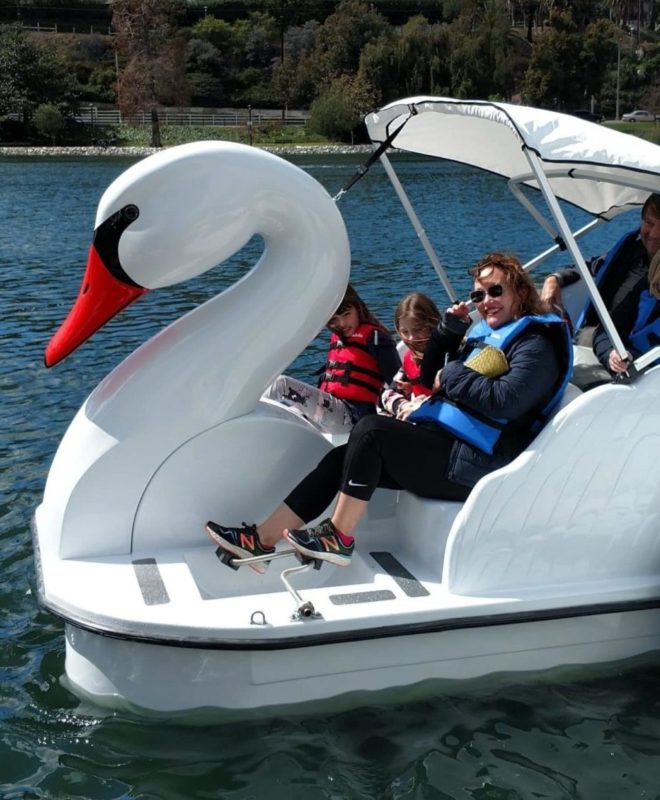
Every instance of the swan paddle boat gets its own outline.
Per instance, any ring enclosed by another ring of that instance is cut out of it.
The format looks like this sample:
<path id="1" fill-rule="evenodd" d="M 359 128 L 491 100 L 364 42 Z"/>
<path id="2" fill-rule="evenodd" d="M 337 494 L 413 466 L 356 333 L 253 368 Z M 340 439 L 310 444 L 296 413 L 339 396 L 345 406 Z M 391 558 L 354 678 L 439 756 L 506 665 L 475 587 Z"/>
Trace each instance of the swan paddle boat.
<path id="1" fill-rule="evenodd" d="M 617 660 L 660 649 L 660 481 L 654 472 L 660 450 L 660 366 L 651 366 L 660 349 L 637 361 L 634 382 L 606 384 L 585 393 L 570 385 L 561 408 L 525 452 L 509 465 L 481 480 L 464 503 L 425 500 L 403 492 L 377 491 L 358 532 L 356 551 L 347 568 L 300 562 L 283 544 L 264 575 L 219 556 L 203 530 L 208 518 L 231 524 L 262 519 L 337 440 L 283 405 L 260 399 L 264 389 L 316 336 L 339 303 L 349 277 L 350 245 L 338 206 L 316 181 L 297 167 L 269 153 L 235 144 L 205 142 L 174 147 L 138 162 L 114 181 L 102 196 L 80 295 L 46 350 L 46 365 L 53 366 L 139 295 L 190 279 L 220 264 L 258 233 L 266 245 L 253 269 L 236 284 L 159 332 L 110 372 L 75 415 L 55 455 L 33 526 L 39 595 L 44 607 L 65 621 L 67 683 L 80 696 L 105 705 L 170 714 L 210 708 L 242 712 L 323 700 L 439 679 L 463 679 L 497 673 Z M 590 213 L 594 226 L 632 208 L 635 222 L 646 196 L 660 188 L 660 147 L 562 114 L 499 103 L 412 98 L 387 106 L 365 120 L 376 150 L 427 247 L 429 242 L 387 158 L 388 147 L 462 162 L 501 175 L 552 238 L 551 250 L 565 247 L 620 351 L 624 347 L 604 308 L 561 206 L 568 201 Z M 237 326 L 246 331 L 244 357 L 237 360 L 223 345 Z M 456 296 L 435 254 L 432 259 L 450 297 Z M 540 195 L 549 213 L 542 215 L 528 194 Z M 309 309 L 303 317 L 287 305 Z"/>

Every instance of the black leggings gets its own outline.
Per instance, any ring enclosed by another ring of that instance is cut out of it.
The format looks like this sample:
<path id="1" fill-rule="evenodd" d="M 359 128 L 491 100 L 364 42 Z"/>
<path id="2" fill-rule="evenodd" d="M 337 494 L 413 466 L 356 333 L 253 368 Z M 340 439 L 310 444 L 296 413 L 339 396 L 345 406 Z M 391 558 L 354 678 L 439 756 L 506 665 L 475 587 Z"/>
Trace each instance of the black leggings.
<path id="1" fill-rule="evenodd" d="M 463 501 L 471 490 L 446 478 L 447 467 L 455 438 L 438 426 L 421 426 L 378 415 L 370 415 L 360 420 L 352 431 L 347 444 L 334 448 L 319 463 L 315 469 L 300 482 L 283 502 L 306 523 L 325 511 L 339 491 L 360 500 L 368 501 L 376 488 L 402 489 L 425 498 Z"/>

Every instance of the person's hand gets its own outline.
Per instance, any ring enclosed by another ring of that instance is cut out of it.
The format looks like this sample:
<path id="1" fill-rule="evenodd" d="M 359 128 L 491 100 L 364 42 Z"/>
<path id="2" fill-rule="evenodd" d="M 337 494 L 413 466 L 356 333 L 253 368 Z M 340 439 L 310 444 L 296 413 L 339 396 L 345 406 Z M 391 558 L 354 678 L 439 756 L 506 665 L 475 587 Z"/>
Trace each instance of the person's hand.
<path id="1" fill-rule="evenodd" d="M 562 307 L 562 302 L 561 289 L 557 277 L 553 275 L 549 275 L 544 282 L 540 294 L 541 301 L 549 308 Z"/>
<path id="2" fill-rule="evenodd" d="M 462 320 L 462 321 L 467 323 L 471 322 L 470 313 L 470 308 L 468 304 L 464 302 L 459 302 L 447 309 L 447 313 L 456 316 Z"/>
<path id="3" fill-rule="evenodd" d="M 411 399 L 400 404 L 397 410 L 397 419 L 402 421 L 406 420 L 411 413 L 424 403 L 423 402 L 428 398 L 425 396 L 420 395 L 418 396 L 412 396 Z"/>
<path id="4" fill-rule="evenodd" d="M 629 352 L 625 360 L 621 358 L 617 351 L 613 349 L 610 352 L 608 359 L 608 364 L 610 371 L 619 374 L 627 372 L 629 365 L 629 361 L 632 357 Z"/>
<path id="5" fill-rule="evenodd" d="M 406 381 L 396 381 L 396 388 L 399 392 L 407 397 L 411 396 L 413 386 L 410 382 Z"/>
<path id="6" fill-rule="evenodd" d="M 435 393 L 439 392 L 441 388 L 441 374 L 442 370 L 439 370 L 436 374 L 435 378 L 433 383 L 432 392 Z"/>
<path id="7" fill-rule="evenodd" d="M 396 419 L 404 422 L 416 407 L 413 403 L 409 401 L 405 401 L 399 405 L 397 410 Z"/>

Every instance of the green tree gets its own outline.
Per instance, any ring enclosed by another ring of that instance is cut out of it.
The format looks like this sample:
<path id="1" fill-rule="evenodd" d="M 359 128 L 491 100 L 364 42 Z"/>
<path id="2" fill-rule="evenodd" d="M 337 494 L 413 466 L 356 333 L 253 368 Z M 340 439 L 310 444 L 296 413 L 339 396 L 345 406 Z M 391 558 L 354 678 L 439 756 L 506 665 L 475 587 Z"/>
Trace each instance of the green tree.
<path id="1" fill-rule="evenodd" d="M 49 104 L 43 104 L 38 106 L 34 114 L 33 119 L 34 124 L 38 132 L 42 135 L 50 138 L 53 145 L 55 145 L 57 137 L 64 127 L 64 118 L 61 112 L 56 106 Z"/>
<path id="2" fill-rule="evenodd" d="M 380 36 L 377 40 L 366 45 L 361 56 L 359 73 L 372 85 L 378 88 L 382 100 L 388 101 L 403 96 L 423 94 L 448 94 L 450 81 L 449 64 L 450 41 L 447 26 L 443 24 L 430 24 L 424 16 L 417 15 L 412 17 L 401 27 Z"/>
<path id="3" fill-rule="evenodd" d="M 187 67 L 196 100 L 206 103 L 212 101 L 207 92 L 215 85 L 216 102 L 221 97 L 234 104 L 259 103 L 272 104 L 274 90 L 271 84 L 274 64 L 279 63 L 279 34 L 275 19 L 262 11 L 250 12 L 249 17 L 230 23 L 209 16 L 201 20 L 191 29 L 187 50 Z"/>
<path id="4" fill-rule="evenodd" d="M 287 59 L 276 64 L 273 70 L 271 85 L 272 98 L 274 102 L 282 107 L 282 118 L 285 119 L 286 113 L 286 109 L 295 102 L 299 86 L 299 77 L 297 65 L 291 59 Z"/>
<path id="5" fill-rule="evenodd" d="M 333 14 L 329 16 L 319 30 L 313 57 L 317 85 L 324 85 L 341 75 L 357 75 L 363 48 L 370 42 L 374 42 L 389 29 L 389 25 L 383 16 L 361 0 L 342 0 Z"/>
<path id="6" fill-rule="evenodd" d="M 227 54 L 231 52 L 233 54 L 238 46 L 235 26 L 224 20 L 210 16 L 202 19 L 193 26 L 190 34 L 192 39 L 201 39 L 213 45 L 220 53 Z"/>
<path id="7" fill-rule="evenodd" d="M 356 129 L 360 126 L 365 115 L 375 107 L 375 91 L 367 82 L 357 76 L 342 75 L 332 81 L 313 103 L 310 109 L 309 127 L 313 131 L 332 139 L 354 142 Z"/>
<path id="8" fill-rule="evenodd" d="M 66 66 L 59 56 L 51 49 L 39 48 L 19 26 L 11 26 L 0 26 L 0 109 L 0 114 L 18 111 L 24 120 L 28 120 L 37 106 L 42 103 L 50 103 L 59 105 L 68 110 L 75 110 L 78 100 L 79 88 L 75 80 L 68 72 Z"/>
<path id="9" fill-rule="evenodd" d="M 580 67 L 580 54 L 582 50 L 582 39 L 572 18 L 570 12 L 556 12 L 551 15 L 550 27 L 536 44 L 523 84 L 523 90 L 526 102 L 548 108 L 569 108 L 580 101 L 583 96 L 583 78 Z"/>
<path id="10" fill-rule="evenodd" d="M 177 36 L 176 20 L 184 9 L 179 0 L 113 0 L 113 25 L 115 32 L 115 46 L 123 58 L 117 83 L 118 104 L 123 114 L 129 117 L 145 111 L 150 113 L 152 131 L 150 144 L 154 147 L 162 146 L 157 106 L 162 103 L 186 103 L 188 95 L 184 66 L 184 41 Z"/>
<path id="11" fill-rule="evenodd" d="M 314 18 L 315 14 L 320 13 L 320 3 L 316 0 L 264 0 L 264 7 L 266 11 L 275 21 L 279 36 L 279 58 L 282 63 L 286 60 L 285 33 L 289 28 L 303 23 Z"/>
<path id="12" fill-rule="evenodd" d="M 507 10 L 504 0 L 467 0 L 458 19 L 449 25 L 451 84 L 452 93 L 459 97 L 470 97 L 485 98 L 495 96 L 508 99 L 514 91 L 513 78 L 514 55 Z"/>
<path id="13" fill-rule="evenodd" d="M 617 50 L 616 39 L 617 29 L 613 24 L 604 19 L 599 19 L 587 25 L 582 42 L 580 57 L 581 75 L 585 100 L 593 97 L 600 102 L 602 90 L 606 80 L 609 66 L 616 63 L 617 57 Z"/>
<path id="14" fill-rule="evenodd" d="M 449 64 L 450 38 L 447 26 L 436 24 L 431 26 L 423 16 L 414 16 L 399 30 L 396 39 L 395 61 L 399 78 L 399 85 L 406 95 L 434 93 L 449 86 Z"/>

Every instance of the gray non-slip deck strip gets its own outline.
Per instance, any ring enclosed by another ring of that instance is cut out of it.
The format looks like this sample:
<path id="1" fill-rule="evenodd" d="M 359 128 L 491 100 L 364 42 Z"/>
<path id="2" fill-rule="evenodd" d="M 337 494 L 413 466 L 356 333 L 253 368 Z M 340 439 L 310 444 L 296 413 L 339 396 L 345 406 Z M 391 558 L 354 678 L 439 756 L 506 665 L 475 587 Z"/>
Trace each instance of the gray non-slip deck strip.
<path id="1" fill-rule="evenodd" d="M 330 595 L 329 598 L 334 605 L 344 605 L 360 603 L 373 602 L 396 599 L 395 594 L 388 590 L 373 590 L 375 591 L 358 592 L 334 595 Z"/>
<path id="2" fill-rule="evenodd" d="M 429 591 L 418 581 L 416 577 L 405 568 L 391 553 L 382 551 L 370 552 L 371 557 L 389 574 L 408 597 L 420 597 L 430 595 Z"/>
<path id="3" fill-rule="evenodd" d="M 146 605 L 152 605 L 169 603 L 170 599 L 160 573 L 156 560 L 152 558 L 137 559 L 132 562 L 136 576 L 144 601 Z"/>

